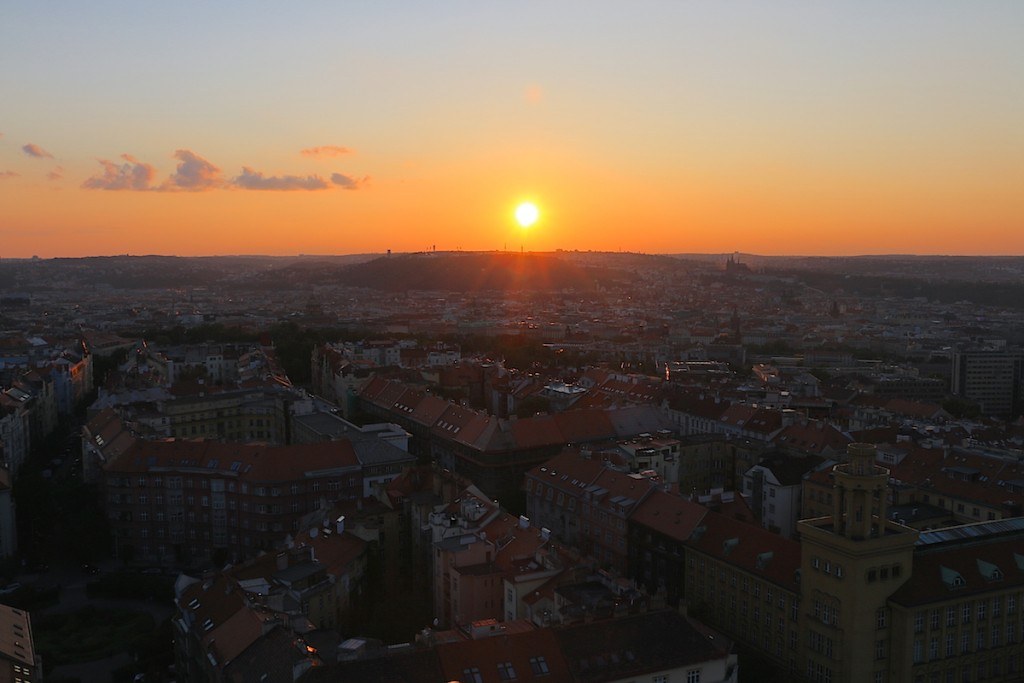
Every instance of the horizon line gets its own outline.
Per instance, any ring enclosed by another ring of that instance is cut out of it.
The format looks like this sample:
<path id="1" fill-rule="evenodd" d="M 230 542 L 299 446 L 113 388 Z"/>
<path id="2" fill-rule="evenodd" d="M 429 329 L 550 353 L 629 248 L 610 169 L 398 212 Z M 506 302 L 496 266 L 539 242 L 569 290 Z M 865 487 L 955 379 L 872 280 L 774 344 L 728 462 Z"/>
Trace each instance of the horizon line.
<path id="1" fill-rule="evenodd" d="M 898 258 L 1022 258 L 1024 254 L 956 253 L 919 253 L 897 252 L 845 254 L 763 254 L 739 251 L 715 252 L 653 252 L 617 250 L 561 249 L 546 251 L 531 251 L 525 252 L 504 249 L 476 250 L 451 249 L 445 250 L 384 251 L 378 252 L 270 254 L 258 253 L 193 254 L 189 255 L 150 253 L 133 254 L 129 253 L 41 256 L 0 256 L 0 263 L 14 261 L 37 261 L 114 258 L 261 258 L 273 259 L 302 258 L 334 258 L 368 256 L 374 257 L 443 254 L 488 254 L 553 255 L 569 253 L 679 257 L 698 257 L 703 258 L 736 256 L 763 259 L 823 258 L 829 259 Z"/>

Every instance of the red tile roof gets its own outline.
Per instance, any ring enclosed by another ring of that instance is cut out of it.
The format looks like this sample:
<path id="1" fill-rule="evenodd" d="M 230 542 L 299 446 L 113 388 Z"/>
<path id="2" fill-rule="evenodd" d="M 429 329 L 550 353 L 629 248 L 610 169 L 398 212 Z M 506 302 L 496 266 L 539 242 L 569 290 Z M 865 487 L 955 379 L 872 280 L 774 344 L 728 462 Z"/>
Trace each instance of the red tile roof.
<path id="1" fill-rule="evenodd" d="M 630 518 L 631 523 L 644 526 L 671 538 L 681 541 L 689 539 L 693 531 L 709 513 L 708 509 L 699 504 L 662 491 L 654 491 L 634 510 Z"/>
<path id="2" fill-rule="evenodd" d="M 133 447 L 106 464 L 106 470 L 123 473 L 142 472 L 158 467 L 170 470 L 199 469 L 205 471 L 226 473 L 232 472 L 249 481 L 282 481 L 302 478 L 310 473 L 341 468 L 359 468 L 359 463 L 351 443 L 346 440 L 287 446 L 273 446 L 254 444 L 225 443 L 212 441 L 179 441 L 173 440 L 153 441 L 135 440 Z"/>
<path id="3" fill-rule="evenodd" d="M 715 512 L 709 512 L 702 520 L 700 526 L 686 544 L 694 550 L 772 582 L 795 593 L 800 589 L 796 579 L 797 571 L 800 567 L 801 555 L 799 542 L 772 533 L 758 526 L 731 519 Z"/>

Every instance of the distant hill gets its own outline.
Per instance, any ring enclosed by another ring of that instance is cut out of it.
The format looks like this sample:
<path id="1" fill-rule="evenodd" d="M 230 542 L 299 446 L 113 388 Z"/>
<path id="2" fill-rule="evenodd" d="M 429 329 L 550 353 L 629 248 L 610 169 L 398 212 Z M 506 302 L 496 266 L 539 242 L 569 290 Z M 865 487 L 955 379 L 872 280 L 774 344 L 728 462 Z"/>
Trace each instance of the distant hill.
<path id="1" fill-rule="evenodd" d="M 580 265 L 560 256 L 538 254 L 445 252 L 397 255 L 385 257 L 340 269 L 335 277 L 337 283 L 370 288 L 396 291 L 413 290 L 470 291 L 558 290 L 562 289 L 591 290 L 602 284 L 612 284 L 625 278 L 625 273 L 606 267 Z"/>

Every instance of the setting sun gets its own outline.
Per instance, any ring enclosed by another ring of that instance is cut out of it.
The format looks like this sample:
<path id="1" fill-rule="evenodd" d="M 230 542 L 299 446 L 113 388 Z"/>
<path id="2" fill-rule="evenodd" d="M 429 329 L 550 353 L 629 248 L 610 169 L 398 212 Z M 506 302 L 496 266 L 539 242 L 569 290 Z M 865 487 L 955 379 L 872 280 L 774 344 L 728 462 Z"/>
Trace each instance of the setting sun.
<path id="1" fill-rule="evenodd" d="M 516 220 L 522 228 L 527 228 L 534 224 L 539 219 L 539 210 L 535 204 L 528 202 L 520 204 L 515 211 Z"/>

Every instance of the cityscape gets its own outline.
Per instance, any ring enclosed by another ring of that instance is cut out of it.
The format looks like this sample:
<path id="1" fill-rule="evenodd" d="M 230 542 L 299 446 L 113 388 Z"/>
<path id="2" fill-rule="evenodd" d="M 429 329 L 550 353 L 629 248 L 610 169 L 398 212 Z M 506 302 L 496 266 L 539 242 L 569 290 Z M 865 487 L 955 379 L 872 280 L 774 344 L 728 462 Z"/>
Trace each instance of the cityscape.
<path id="1" fill-rule="evenodd" d="M 1024 50 L 1021 3 L 685 3 L 349 4 L 100 3 L 16 3 L 4 10 L 0 33 L 0 681 L 63 683 L 483 683 L 517 681 L 613 683 L 972 683 L 1024 681 L 1024 198 Z"/>
<path id="2" fill-rule="evenodd" d="M 1 262 L 3 337 L 1 546 L 9 580 L 0 591 L 13 622 L 36 633 L 9 659 L 58 679 L 92 676 L 79 660 L 121 663 L 112 673 L 158 680 L 448 680 L 626 680 L 640 676 L 719 681 L 794 677 L 897 681 L 968 669 L 980 680 L 1015 680 L 1020 664 L 1024 478 L 1022 257 L 771 258 L 741 254 L 661 256 L 595 252 L 485 253 L 433 252 L 329 259 L 300 257 L 10 259 Z M 135 631 L 71 647 L 68 615 L 109 610 Z"/>

